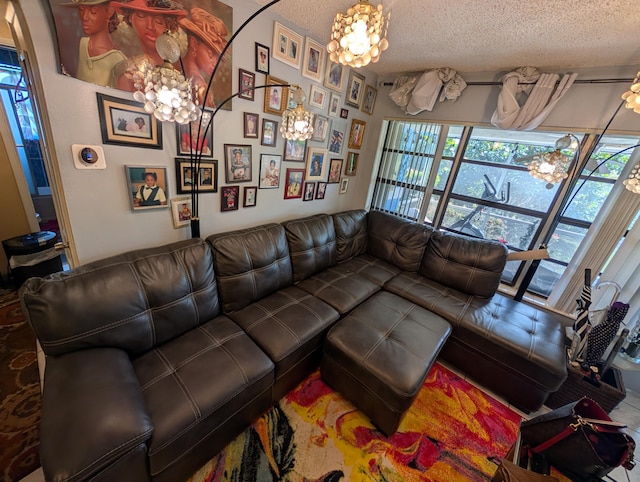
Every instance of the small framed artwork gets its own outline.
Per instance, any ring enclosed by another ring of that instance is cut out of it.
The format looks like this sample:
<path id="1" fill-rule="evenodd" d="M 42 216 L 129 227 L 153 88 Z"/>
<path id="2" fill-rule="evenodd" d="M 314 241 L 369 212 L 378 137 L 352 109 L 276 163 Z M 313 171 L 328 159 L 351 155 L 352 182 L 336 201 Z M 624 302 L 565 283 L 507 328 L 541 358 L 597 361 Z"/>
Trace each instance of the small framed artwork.
<path id="1" fill-rule="evenodd" d="M 331 132 L 329 143 L 329 152 L 337 154 L 341 153 L 344 137 L 344 132 L 340 129 L 333 127 L 330 132 Z"/>
<path id="2" fill-rule="evenodd" d="M 268 119 L 263 118 L 262 123 L 262 128 L 261 145 L 275 147 L 277 142 L 278 122 Z"/>
<path id="3" fill-rule="evenodd" d="M 285 139 L 284 157 L 284 161 L 300 162 L 304 162 L 304 158 L 307 140 L 293 140 Z"/>
<path id="4" fill-rule="evenodd" d="M 251 182 L 252 178 L 252 149 L 251 145 L 246 145 L 224 144 L 225 164 L 225 178 L 227 183 Z"/>
<path id="5" fill-rule="evenodd" d="M 325 116 L 320 115 L 316 115 L 314 121 L 314 128 L 311 140 L 314 141 L 318 141 L 322 142 L 326 140 L 330 126 L 330 120 Z"/>
<path id="6" fill-rule="evenodd" d="M 239 190 L 239 186 L 221 186 L 221 211 L 224 212 L 229 211 L 238 210 Z"/>
<path id="7" fill-rule="evenodd" d="M 264 105 L 264 112 L 279 115 L 281 115 L 285 109 L 288 101 L 288 89 L 282 85 L 287 85 L 287 83 L 274 77 L 268 75 L 266 79 L 266 85 L 274 86 L 265 88 Z"/>
<path id="8" fill-rule="evenodd" d="M 319 182 L 318 181 L 315 195 L 315 199 L 324 199 L 325 197 L 327 182 Z"/>
<path id="9" fill-rule="evenodd" d="M 337 94 L 332 92 L 329 99 L 329 107 L 328 112 L 329 116 L 336 117 L 340 117 L 340 108 L 342 101 L 341 96 Z"/>
<path id="10" fill-rule="evenodd" d="M 316 107 L 320 109 L 324 109 L 327 98 L 327 91 L 319 87 L 312 83 L 310 90 L 310 97 L 308 102 L 310 106 Z"/>
<path id="11" fill-rule="evenodd" d="M 297 107 L 297 103 L 294 99 L 294 95 L 297 90 L 301 88 L 299 85 L 294 84 L 290 84 L 288 88 L 288 98 L 287 109 L 294 109 Z"/>
<path id="12" fill-rule="evenodd" d="M 160 166 L 125 166 L 128 189 L 131 206 L 134 211 L 162 208 L 168 208 L 168 192 L 167 171 L 166 167 Z"/>
<path id="13" fill-rule="evenodd" d="M 265 154 L 261 154 L 260 165 L 260 174 L 259 189 L 274 189 L 279 187 L 280 183 L 280 179 L 279 175 L 281 168 L 281 164 L 282 156 L 278 155 Z"/>
<path id="14" fill-rule="evenodd" d="M 254 101 L 255 74 L 243 69 L 239 69 L 239 98 Z"/>
<path id="15" fill-rule="evenodd" d="M 184 194 L 192 192 L 194 183 L 198 183 L 198 191 L 201 193 L 216 193 L 218 188 L 217 184 L 218 174 L 218 160 L 207 160 L 199 162 L 199 168 L 197 173 L 193 172 L 197 169 L 188 158 L 175 158 L 177 194 Z"/>
<path id="16" fill-rule="evenodd" d="M 349 112 L 348 109 L 342 108 L 341 107 L 340 113 L 340 117 L 347 120 Z"/>
<path id="17" fill-rule="evenodd" d="M 342 178 L 340 182 L 339 193 L 339 194 L 343 194 L 347 193 L 348 188 L 349 184 L 349 178 Z"/>
<path id="18" fill-rule="evenodd" d="M 303 63 L 302 68 L 302 75 L 317 82 L 321 82 L 324 72 L 325 54 L 325 50 L 324 46 L 309 37 L 305 37 L 305 46 Z"/>
<path id="19" fill-rule="evenodd" d="M 257 202 L 257 186 L 248 186 L 244 187 L 243 194 L 244 194 L 243 199 L 243 207 L 255 207 Z"/>
<path id="20" fill-rule="evenodd" d="M 377 89 L 367 84 L 364 92 L 364 96 L 361 110 L 365 113 L 370 115 L 374 113 L 373 112 L 377 95 Z"/>
<path id="21" fill-rule="evenodd" d="M 359 156 L 359 153 L 353 152 L 349 152 L 347 156 L 344 173 L 345 176 L 355 176 L 356 174 Z"/>
<path id="22" fill-rule="evenodd" d="M 359 108 L 360 106 L 364 91 L 365 85 L 365 77 L 358 73 L 353 70 L 351 70 L 349 75 L 349 79 L 347 83 L 346 99 L 345 104 L 353 106 Z"/>
<path id="23" fill-rule="evenodd" d="M 270 51 L 269 47 L 256 42 L 255 45 L 255 71 L 268 75 L 270 71 L 270 64 L 269 66 L 270 58 Z"/>
<path id="24" fill-rule="evenodd" d="M 298 199 L 302 197 L 302 187 L 304 180 L 304 169 L 292 168 L 287 168 L 286 172 L 285 181 L 285 186 L 284 199 Z"/>
<path id="25" fill-rule="evenodd" d="M 310 201 L 314 199 L 314 197 L 316 182 L 305 182 L 305 186 L 304 190 L 303 201 Z"/>
<path id="26" fill-rule="evenodd" d="M 272 48 L 272 54 L 274 58 L 297 69 L 300 68 L 302 53 L 302 43 L 303 37 L 292 30 L 277 22 L 274 22 L 274 28 Z"/>
<path id="27" fill-rule="evenodd" d="M 306 173 L 305 178 L 310 181 L 318 180 L 322 181 L 325 179 L 329 164 L 327 150 L 319 148 L 308 148 L 308 156 Z"/>
<path id="28" fill-rule="evenodd" d="M 342 169 L 343 161 L 342 159 L 331 159 L 329 172 L 328 183 L 331 184 L 339 183 Z"/>
<path id="29" fill-rule="evenodd" d="M 213 157 L 211 147 L 213 144 L 213 129 L 211 128 L 204 134 L 206 124 L 201 125 L 197 120 L 186 124 L 176 124 L 177 146 L 177 156 L 190 156 L 192 149 L 194 154 L 200 154 L 200 157 L 204 159 Z"/>
<path id="30" fill-rule="evenodd" d="M 244 112 L 244 138 L 259 138 L 258 129 L 259 115 L 254 113 L 250 113 Z"/>
<path id="31" fill-rule="evenodd" d="M 160 123 L 153 115 L 146 112 L 141 104 L 135 101 L 108 96 L 96 92 L 103 144 L 110 144 L 158 149 L 162 149 L 162 131 Z"/>
<path id="32" fill-rule="evenodd" d="M 190 197 L 183 197 L 179 198 L 175 198 L 171 199 L 171 210 L 174 227 L 176 229 L 189 225 L 192 213 L 192 201 Z"/>
<path id="33" fill-rule="evenodd" d="M 323 84 L 327 87 L 336 91 L 341 92 L 344 86 L 344 80 L 346 68 L 342 64 L 329 61 L 328 60 Z"/>
<path id="34" fill-rule="evenodd" d="M 349 137 L 348 146 L 351 149 L 361 149 L 366 125 L 366 122 L 358 119 L 353 119 L 351 125 L 350 133 Z"/>

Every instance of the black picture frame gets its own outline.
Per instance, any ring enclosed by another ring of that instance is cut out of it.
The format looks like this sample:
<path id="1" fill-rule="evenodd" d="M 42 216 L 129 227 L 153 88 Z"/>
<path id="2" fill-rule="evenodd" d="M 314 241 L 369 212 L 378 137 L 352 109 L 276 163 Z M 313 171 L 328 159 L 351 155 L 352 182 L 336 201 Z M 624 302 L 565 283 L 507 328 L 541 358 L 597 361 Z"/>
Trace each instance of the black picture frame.
<path id="1" fill-rule="evenodd" d="M 255 71 L 268 75 L 270 72 L 270 47 L 256 42 L 255 45 Z"/>
<path id="2" fill-rule="evenodd" d="M 210 127 L 203 141 L 203 135 L 206 125 L 200 125 L 198 121 L 194 121 L 189 124 L 176 124 L 176 143 L 178 156 L 190 156 L 192 146 L 194 149 L 194 154 L 198 154 L 201 159 L 213 159 L 213 153 L 212 149 L 213 143 L 213 129 Z M 198 129 L 200 129 L 199 141 L 195 143 L 195 137 L 198 133 Z M 204 152 L 200 152 L 199 148 L 204 149 Z M 191 133 L 188 131 L 191 124 Z"/>
<path id="3" fill-rule="evenodd" d="M 160 122 L 151 114 L 147 113 L 144 109 L 143 104 L 130 100 L 113 97 L 96 92 L 102 138 L 103 143 L 133 147 L 139 147 L 155 149 L 163 149 L 162 129 Z"/>
<path id="4" fill-rule="evenodd" d="M 198 173 L 195 177 L 192 172 L 191 160 L 187 158 L 175 158 L 176 189 L 178 194 L 187 194 L 192 192 L 194 180 L 198 183 L 198 193 L 218 193 L 218 160 L 201 160 Z M 209 170 L 211 175 L 207 176 L 206 170 Z"/>
<path id="5" fill-rule="evenodd" d="M 238 84 L 238 98 L 247 100 L 254 101 L 255 87 L 255 73 L 239 68 Z"/>

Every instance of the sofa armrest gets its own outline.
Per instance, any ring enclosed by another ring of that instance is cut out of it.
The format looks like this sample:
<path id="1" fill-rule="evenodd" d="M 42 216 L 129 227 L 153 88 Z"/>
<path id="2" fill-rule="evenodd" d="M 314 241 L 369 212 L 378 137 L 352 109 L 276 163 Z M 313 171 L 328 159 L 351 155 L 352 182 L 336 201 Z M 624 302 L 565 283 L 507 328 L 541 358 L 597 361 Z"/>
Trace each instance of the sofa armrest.
<path id="1" fill-rule="evenodd" d="M 142 391 L 128 356 L 123 350 L 112 348 L 96 348 L 73 352 L 57 357 L 48 357 L 46 363 L 40 431 L 40 456 L 46 480 L 57 481 L 71 481 L 84 480 L 99 472 L 150 438 L 153 428 L 151 421 L 146 411 Z"/>

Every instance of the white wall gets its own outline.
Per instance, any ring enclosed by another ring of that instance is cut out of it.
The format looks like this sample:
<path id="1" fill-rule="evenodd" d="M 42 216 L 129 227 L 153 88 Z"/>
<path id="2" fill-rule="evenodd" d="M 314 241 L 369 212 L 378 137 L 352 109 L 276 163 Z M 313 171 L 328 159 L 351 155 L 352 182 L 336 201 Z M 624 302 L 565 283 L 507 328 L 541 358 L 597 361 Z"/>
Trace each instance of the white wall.
<path id="1" fill-rule="evenodd" d="M 51 28 L 44 1 L 23 3 L 23 11 L 34 46 L 37 66 L 44 83 L 44 105 L 50 118 L 53 134 L 52 145 L 58 162 L 78 257 L 80 264 L 127 250 L 161 244 L 190 237 L 190 228 L 174 229 L 169 209 L 132 212 L 128 196 L 124 165 L 159 165 L 168 167 L 170 195 L 175 196 L 176 189 L 174 161 L 176 154 L 176 130 L 174 124 L 163 124 L 164 150 L 158 150 L 102 144 L 96 97 L 97 91 L 116 97 L 131 98 L 131 94 L 83 82 L 60 74 L 56 64 L 55 35 Z M 357 175 L 351 178 L 348 193 L 338 195 L 338 184 L 328 185 L 325 199 L 304 202 L 300 199 L 284 200 L 284 175 L 279 189 L 258 190 L 257 207 L 222 213 L 220 209 L 220 193 L 200 195 L 201 237 L 218 232 L 324 212 L 331 212 L 364 207 L 381 120 L 348 106 L 348 120 L 331 118 L 332 122 L 342 123 L 345 130 L 345 142 L 340 156 L 328 156 L 346 158 L 348 130 L 353 118 L 364 120 L 367 124 Z M 283 154 L 284 142 L 279 136 L 276 148 L 261 146 L 258 139 L 243 139 L 243 112 L 252 112 L 280 122 L 280 117 L 263 113 L 264 90 L 257 90 L 254 102 L 241 99 L 233 99 L 233 111 L 219 111 L 214 122 L 214 157 L 219 163 L 218 186 L 225 185 L 223 143 L 251 144 L 253 152 L 253 182 L 240 184 L 241 188 L 247 185 L 257 185 L 260 153 Z M 282 19 L 266 11 L 249 25 L 233 42 L 233 87 L 237 91 L 239 67 L 254 72 L 254 41 L 271 46 L 274 19 L 286 25 Z M 76 170 L 71 155 L 71 144 L 102 145 L 107 162 L 107 170 Z M 303 87 L 308 97 L 311 80 L 301 76 L 301 72 L 272 58 L 270 72 L 272 76 Z M 227 3 L 233 7 L 235 29 L 259 6 L 249 0 L 235 0 Z M 363 70 L 369 84 L 376 85 L 377 77 Z M 285 162 L 282 169 L 302 167 L 302 163 Z M 264 83 L 265 75 L 256 72 L 256 86 Z M 327 143 L 310 142 L 308 146 L 327 147 Z M 307 33 L 289 24 L 301 36 Z"/>

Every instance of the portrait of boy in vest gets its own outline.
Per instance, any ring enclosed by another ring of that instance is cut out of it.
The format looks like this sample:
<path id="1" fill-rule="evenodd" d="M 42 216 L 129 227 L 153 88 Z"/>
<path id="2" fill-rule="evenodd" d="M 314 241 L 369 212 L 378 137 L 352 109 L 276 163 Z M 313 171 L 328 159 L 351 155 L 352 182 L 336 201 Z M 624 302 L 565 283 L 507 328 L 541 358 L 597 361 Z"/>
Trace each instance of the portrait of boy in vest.
<path id="1" fill-rule="evenodd" d="M 146 172 L 142 175 L 145 182 L 137 191 L 134 200 L 134 207 L 140 207 L 159 206 L 167 204 L 167 200 L 163 189 L 157 185 L 157 176 L 156 172 Z"/>

